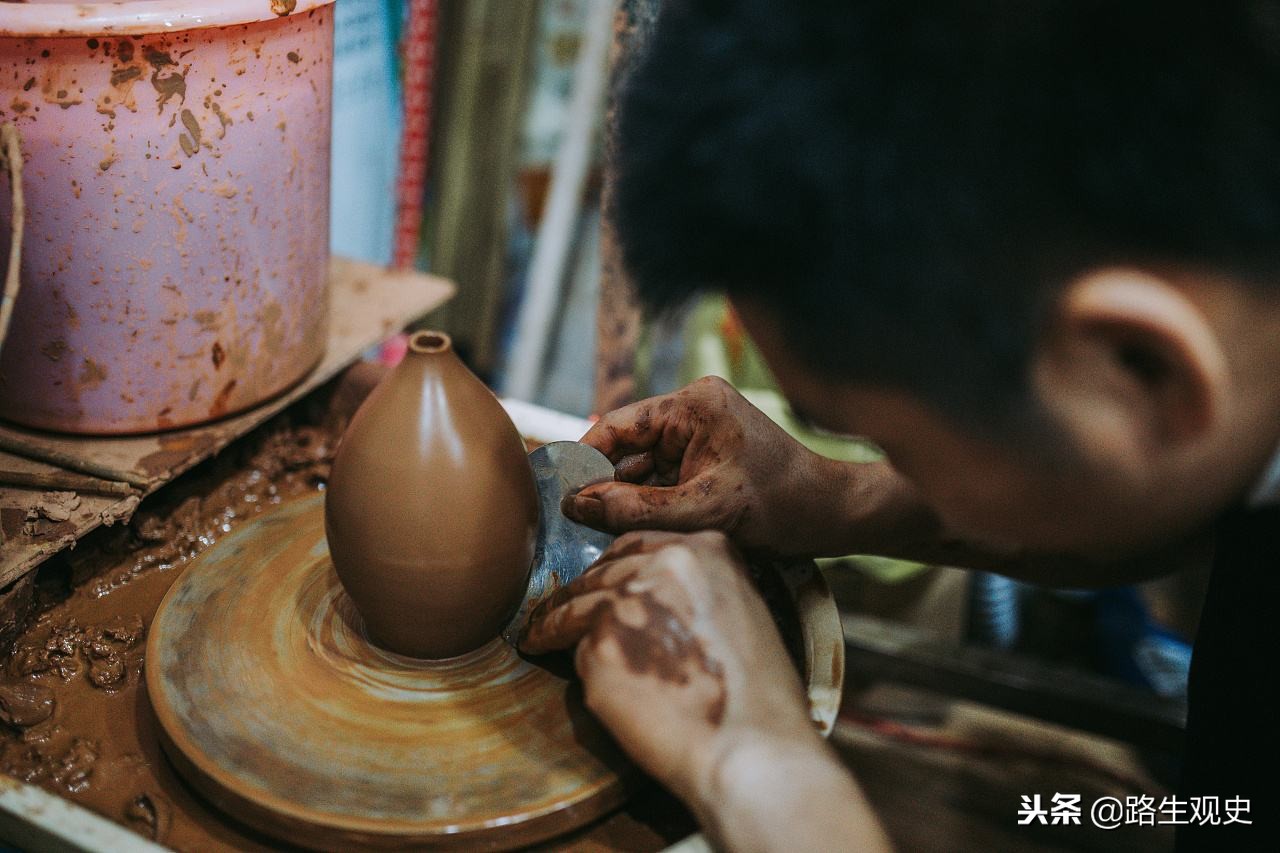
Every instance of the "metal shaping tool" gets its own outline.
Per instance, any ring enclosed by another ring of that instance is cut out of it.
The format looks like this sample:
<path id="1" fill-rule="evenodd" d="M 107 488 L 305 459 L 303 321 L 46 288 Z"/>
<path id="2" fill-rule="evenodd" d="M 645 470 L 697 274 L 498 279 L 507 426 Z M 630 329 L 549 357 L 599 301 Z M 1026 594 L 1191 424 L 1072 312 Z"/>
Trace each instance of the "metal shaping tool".
<path id="1" fill-rule="evenodd" d="M 560 441 L 547 444 L 529 453 L 539 500 L 539 522 L 534 556 L 529 583 L 524 600 L 501 635 L 514 645 L 532 610 L 557 589 L 576 579 L 594 562 L 613 540 L 614 536 L 571 521 L 560 510 L 564 498 L 594 484 L 614 480 L 614 466 L 601 452 L 587 445 L 571 441 Z"/>

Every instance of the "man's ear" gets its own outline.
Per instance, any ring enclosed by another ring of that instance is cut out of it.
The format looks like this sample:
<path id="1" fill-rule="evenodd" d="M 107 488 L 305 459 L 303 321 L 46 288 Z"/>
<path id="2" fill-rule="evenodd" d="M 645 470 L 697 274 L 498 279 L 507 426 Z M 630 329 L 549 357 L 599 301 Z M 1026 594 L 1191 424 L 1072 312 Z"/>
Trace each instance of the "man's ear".
<path id="1" fill-rule="evenodd" d="M 1125 268 L 1096 269 L 1070 283 L 1059 298 L 1036 357 L 1035 374 L 1039 392 L 1048 404 L 1087 436 L 1123 447 L 1185 444 L 1211 431 L 1223 408 L 1229 383 L 1226 355 L 1210 320 L 1184 290 L 1166 278 L 1143 271 Z"/>

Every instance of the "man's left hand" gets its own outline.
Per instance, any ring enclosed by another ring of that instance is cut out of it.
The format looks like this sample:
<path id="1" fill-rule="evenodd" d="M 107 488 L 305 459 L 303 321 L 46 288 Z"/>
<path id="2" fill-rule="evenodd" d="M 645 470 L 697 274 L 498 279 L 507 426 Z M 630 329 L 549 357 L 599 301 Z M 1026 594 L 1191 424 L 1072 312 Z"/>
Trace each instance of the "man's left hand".
<path id="1" fill-rule="evenodd" d="M 744 563 L 723 534 L 712 532 L 689 534 L 643 531 L 621 536 L 584 575 L 562 589 L 533 612 L 519 647 L 532 655 L 576 646 L 575 665 L 584 682 L 585 702 L 639 765 L 696 809 L 718 766 L 738 742 L 769 736 L 818 748 L 821 744 L 808 717 L 803 689 L 765 604 L 751 582 Z"/>

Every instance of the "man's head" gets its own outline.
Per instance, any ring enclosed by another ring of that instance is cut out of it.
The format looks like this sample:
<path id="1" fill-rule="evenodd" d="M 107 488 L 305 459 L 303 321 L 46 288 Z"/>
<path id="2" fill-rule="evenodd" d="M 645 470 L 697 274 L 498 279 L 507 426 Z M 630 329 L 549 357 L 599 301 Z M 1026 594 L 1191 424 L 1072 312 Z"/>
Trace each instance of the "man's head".
<path id="1" fill-rule="evenodd" d="M 1280 144 L 1280 7 L 1264 3 L 1207 4 L 1192 10 L 1160 3 L 1034 2 L 932 4 L 668 1 L 648 51 L 621 93 L 617 192 L 613 206 L 626 262 L 648 304 L 661 309 L 705 288 L 727 292 L 762 347 L 790 398 L 821 423 L 876 438 L 956 526 L 977 535 L 1054 548 L 1125 551 L 1203 522 L 1240 493 L 1280 433 Z"/>

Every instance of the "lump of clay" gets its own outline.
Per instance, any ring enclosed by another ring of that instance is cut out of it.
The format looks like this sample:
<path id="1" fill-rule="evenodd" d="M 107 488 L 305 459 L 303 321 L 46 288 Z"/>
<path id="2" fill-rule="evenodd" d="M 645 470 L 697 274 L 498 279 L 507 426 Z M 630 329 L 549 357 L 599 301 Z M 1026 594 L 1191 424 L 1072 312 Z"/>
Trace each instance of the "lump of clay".
<path id="1" fill-rule="evenodd" d="M 55 706 L 55 702 L 52 691 L 45 686 L 29 682 L 17 682 L 13 683 L 0 683 L 0 722 L 18 729 L 28 728 L 43 722 L 52 716 Z"/>
<path id="2" fill-rule="evenodd" d="M 412 336 L 405 359 L 372 393 L 355 415 L 338 448 L 326 495 L 324 523 L 336 573 L 364 619 L 371 641 L 392 651 L 418 658 L 447 658 L 471 651 L 497 636 L 517 608 L 525 592 L 534 549 L 538 509 L 532 472 L 518 432 L 493 394 L 456 357 L 446 334 L 423 331 Z"/>

